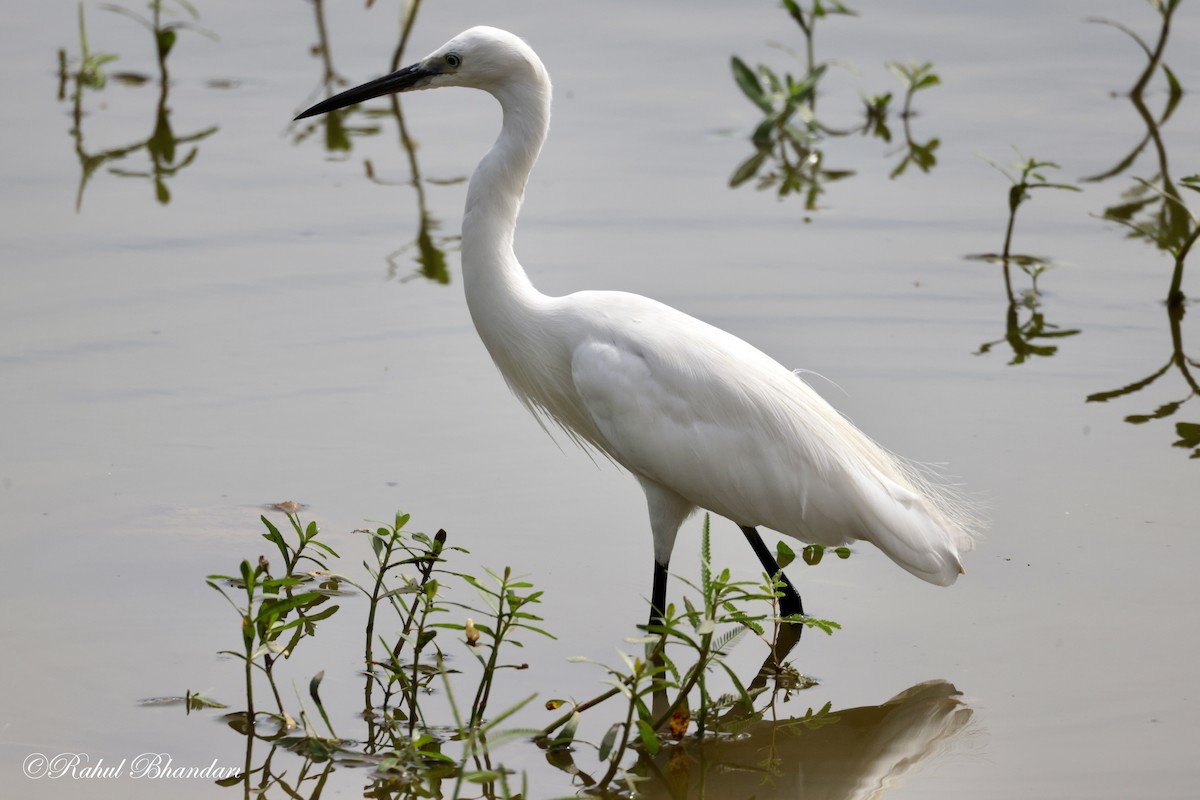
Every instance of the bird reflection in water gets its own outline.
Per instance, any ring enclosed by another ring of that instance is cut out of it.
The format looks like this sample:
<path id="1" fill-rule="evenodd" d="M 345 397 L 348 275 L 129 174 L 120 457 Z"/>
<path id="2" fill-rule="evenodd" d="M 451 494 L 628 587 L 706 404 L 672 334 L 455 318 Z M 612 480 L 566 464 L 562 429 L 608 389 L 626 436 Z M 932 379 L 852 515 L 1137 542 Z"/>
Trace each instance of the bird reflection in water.
<path id="1" fill-rule="evenodd" d="M 785 798 L 811 800 L 853 800 L 882 797 L 903 778 L 941 757 L 968 728 L 974 713 L 955 686 L 945 680 L 931 680 L 914 685 L 879 705 L 840 709 L 808 709 L 804 716 L 781 718 L 781 703 L 812 684 L 785 661 L 799 639 L 799 626 L 782 626 L 773 649 L 746 690 L 760 700 L 756 708 L 735 708 L 721 718 L 718 728 L 722 733 L 688 737 L 664 747 L 653 755 L 644 752 L 631 771 L 639 798 L 719 798 L 725 800 Z M 548 763 L 568 773 L 585 788 L 594 792 L 596 780 L 576 764 L 569 749 L 551 749 L 546 752 Z"/>
<path id="2" fill-rule="evenodd" d="M 828 711 L 806 719 L 764 720 L 750 724 L 740 736 L 686 742 L 663 750 L 653 759 L 643 758 L 634 771 L 649 779 L 639 786 L 639 796 L 647 798 L 711 797 L 732 800 L 739 798 L 791 798 L 848 800 L 880 797 L 900 779 L 945 751 L 949 743 L 966 729 L 973 713 L 952 684 L 939 679 L 914 685 L 880 705 Z"/>

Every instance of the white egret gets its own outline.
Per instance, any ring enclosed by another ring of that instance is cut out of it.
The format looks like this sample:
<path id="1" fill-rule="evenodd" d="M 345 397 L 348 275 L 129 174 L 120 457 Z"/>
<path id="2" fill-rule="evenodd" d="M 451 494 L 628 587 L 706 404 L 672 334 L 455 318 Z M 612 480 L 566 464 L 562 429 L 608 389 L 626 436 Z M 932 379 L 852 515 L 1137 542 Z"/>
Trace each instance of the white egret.
<path id="1" fill-rule="evenodd" d="M 546 138 L 550 121 L 551 81 L 540 59 L 521 38 L 500 29 L 474 26 L 417 63 L 316 104 L 298 116 L 297 120 L 391 93 L 456 86 L 480 89 L 493 95 L 502 107 L 502 131 L 470 179 L 462 227 L 461 260 L 467 305 L 479 335 L 511 390 L 534 415 L 555 422 L 579 445 L 593 448 L 627 468 L 640 482 L 648 501 L 654 560 L 651 620 L 666 608 L 666 576 L 673 545 L 682 522 L 699 507 L 738 523 L 769 575 L 781 571 L 756 530 L 761 525 L 805 542 L 834 546 L 861 539 L 873 543 L 908 572 L 936 585 L 950 585 L 962 571 L 959 554 L 974 545 L 974 523 L 949 491 L 924 479 L 918 470 L 881 449 L 792 372 L 741 339 L 651 299 L 624 292 L 584 291 L 560 297 L 545 296 L 533 286 L 513 251 L 515 227 L 527 180 Z M 799 594 L 785 576 L 780 611 L 785 615 L 803 613 Z"/>

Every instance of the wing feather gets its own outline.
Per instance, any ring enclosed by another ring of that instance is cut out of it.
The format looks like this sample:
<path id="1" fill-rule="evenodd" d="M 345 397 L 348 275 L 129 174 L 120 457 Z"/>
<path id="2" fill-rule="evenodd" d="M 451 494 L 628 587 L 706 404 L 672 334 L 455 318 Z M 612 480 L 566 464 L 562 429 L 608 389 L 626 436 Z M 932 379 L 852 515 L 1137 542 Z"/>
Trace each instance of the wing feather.
<path id="1" fill-rule="evenodd" d="M 858 430 L 800 378 L 742 340 L 653 301 L 645 301 L 619 325 L 602 326 L 578 342 L 571 353 L 571 375 L 579 401 L 604 440 L 604 449 L 627 468 L 740 525 L 764 526 L 808 542 L 836 545 L 859 539 L 870 540 L 908 571 L 932 583 L 951 584 L 961 570 L 957 552 L 972 547 L 971 528 L 945 494 L 923 482 L 912 467 L 890 455 Z"/>

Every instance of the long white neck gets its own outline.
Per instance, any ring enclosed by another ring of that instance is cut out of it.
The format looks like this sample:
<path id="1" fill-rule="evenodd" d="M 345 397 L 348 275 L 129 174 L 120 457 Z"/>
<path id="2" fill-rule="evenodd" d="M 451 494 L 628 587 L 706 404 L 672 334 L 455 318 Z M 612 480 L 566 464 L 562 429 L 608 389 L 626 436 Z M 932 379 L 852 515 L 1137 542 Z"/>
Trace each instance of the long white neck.
<path id="1" fill-rule="evenodd" d="M 467 303 L 478 330 L 496 357 L 489 334 L 498 332 L 495 327 L 512 321 L 512 314 L 540 296 L 517 260 L 513 247 L 515 227 L 527 180 L 547 135 L 549 125 L 551 90 L 544 69 L 536 69 L 531 79 L 507 82 L 491 91 L 501 104 L 503 115 L 502 129 L 492 148 L 482 160 L 470 180 L 462 228 L 462 269 Z"/>
<path id="2" fill-rule="evenodd" d="M 578 400 L 570 380 L 570 339 L 553 333 L 556 322 L 552 300 L 536 290 L 513 252 L 515 227 L 527 180 L 549 131 L 551 87 L 543 65 L 531 51 L 527 55 L 529 70 L 523 77 L 489 89 L 501 104 L 504 123 L 497 139 L 470 179 L 462 230 L 462 264 L 466 301 L 478 333 L 511 390 L 541 420 L 543 415 L 562 426 L 572 437 L 604 450 L 603 438 Z"/>

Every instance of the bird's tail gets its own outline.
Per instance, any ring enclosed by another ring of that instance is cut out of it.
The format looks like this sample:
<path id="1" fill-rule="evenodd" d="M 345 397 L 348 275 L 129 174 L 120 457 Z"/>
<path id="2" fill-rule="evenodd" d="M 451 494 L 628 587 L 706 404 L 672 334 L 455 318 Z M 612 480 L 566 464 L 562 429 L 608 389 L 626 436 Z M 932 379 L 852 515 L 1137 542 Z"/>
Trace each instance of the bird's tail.
<path id="1" fill-rule="evenodd" d="M 973 506 L 950 487 L 932 482 L 915 467 L 905 462 L 894 461 L 896 474 L 890 476 L 873 470 L 854 476 L 864 500 L 859 507 L 864 538 L 877 546 L 895 562 L 913 575 L 940 586 L 951 586 L 964 571 L 959 554 L 973 549 L 979 537 L 980 526 Z"/>

